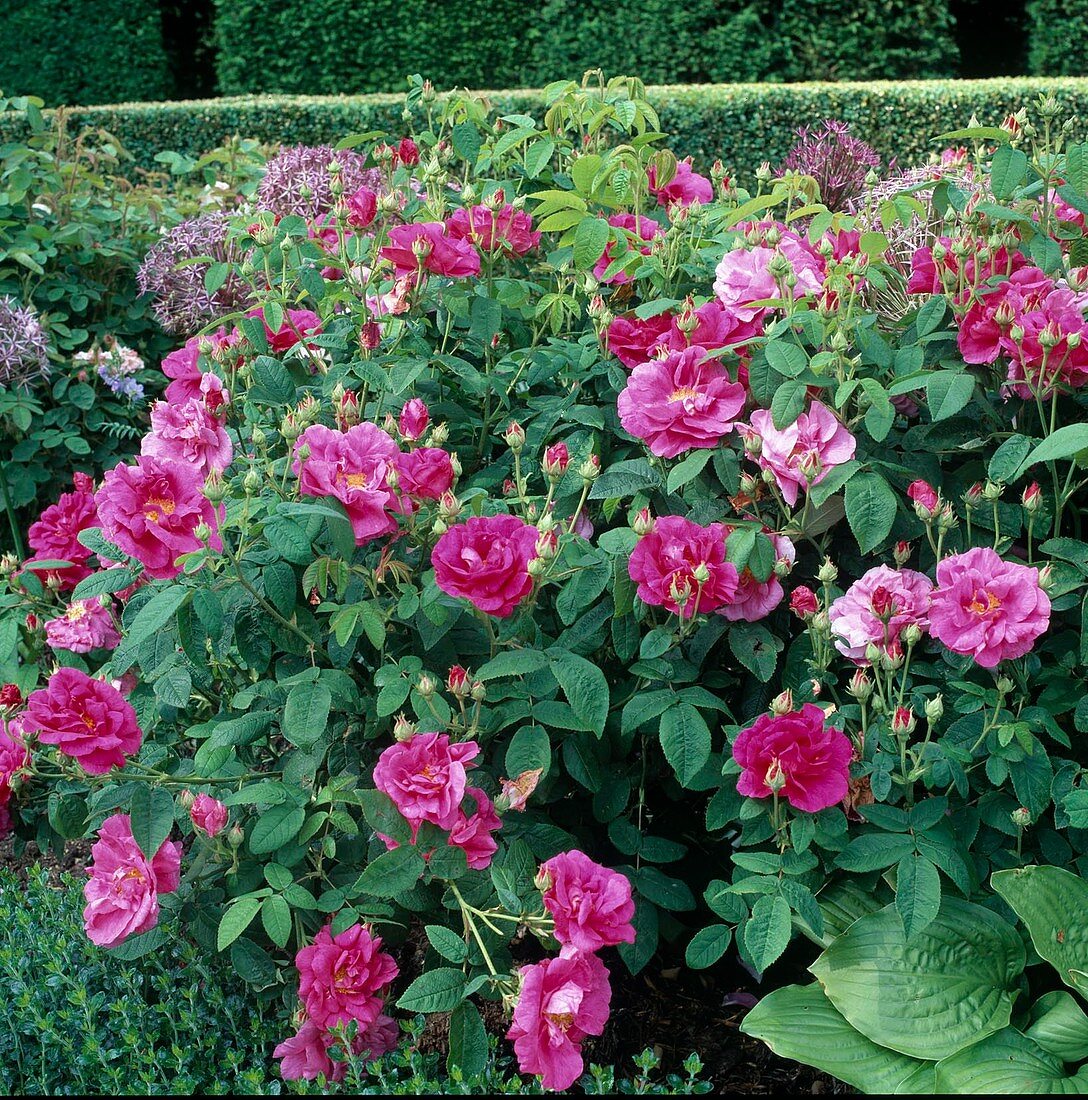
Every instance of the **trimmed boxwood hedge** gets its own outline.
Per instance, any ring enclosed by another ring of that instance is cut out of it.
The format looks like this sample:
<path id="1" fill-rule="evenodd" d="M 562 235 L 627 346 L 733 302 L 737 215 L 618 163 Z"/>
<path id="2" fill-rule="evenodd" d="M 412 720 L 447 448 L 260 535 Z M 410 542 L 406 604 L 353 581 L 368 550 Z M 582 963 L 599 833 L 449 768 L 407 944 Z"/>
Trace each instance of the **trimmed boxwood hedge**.
<path id="1" fill-rule="evenodd" d="M 4 47 L 0 52 L 0 88 L 7 95 L 37 95 L 50 105 L 164 98 L 176 93 L 164 43 L 159 0 L 5 0 L 1 7 Z"/>
<path id="2" fill-rule="evenodd" d="M 778 162 L 790 148 L 796 127 L 826 118 L 843 119 L 885 156 L 906 164 L 922 161 L 935 147 L 933 137 L 963 126 L 973 113 L 982 122 L 995 123 L 1044 92 L 1055 95 L 1065 113 L 1079 115 L 1081 132 L 1088 117 L 1088 79 L 1011 78 L 974 81 L 949 81 L 677 86 L 655 86 L 648 89 L 673 148 L 680 156 L 691 155 L 704 167 L 717 156 L 747 179 L 762 161 Z M 377 129 L 398 136 L 405 132 L 402 95 L 381 94 L 355 97 L 244 97 L 162 104 L 130 104 L 72 109 L 69 125 L 103 127 L 118 137 L 142 167 L 155 167 L 155 154 L 168 149 L 197 155 L 234 133 L 274 143 L 314 143 L 337 140 L 349 133 Z M 543 96 L 539 90 L 512 90 L 484 93 L 500 113 L 526 112 L 542 118 Z M 17 118 L 0 119 L 0 138 L 18 136 Z"/>

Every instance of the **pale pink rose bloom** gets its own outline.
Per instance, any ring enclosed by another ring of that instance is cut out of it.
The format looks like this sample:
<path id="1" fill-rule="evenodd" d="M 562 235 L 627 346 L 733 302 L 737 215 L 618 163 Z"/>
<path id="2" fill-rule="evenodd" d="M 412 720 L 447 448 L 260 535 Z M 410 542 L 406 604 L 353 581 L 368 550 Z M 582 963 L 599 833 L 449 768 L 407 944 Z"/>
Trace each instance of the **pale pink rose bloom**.
<path id="1" fill-rule="evenodd" d="M 102 598 L 94 598 L 73 601 L 63 615 L 45 624 L 47 642 L 53 649 L 63 649 L 78 653 L 87 653 L 94 649 L 114 649 L 120 642 L 121 638 L 108 607 L 103 604 Z"/>
<path id="2" fill-rule="evenodd" d="M 181 845 L 165 840 L 152 860 L 147 860 L 133 837 L 129 815 L 115 814 L 104 821 L 92 850 L 93 863 L 88 872 L 90 877 L 84 888 L 86 904 L 83 915 L 86 933 L 91 941 L 100 946 L 111 947 L 156 926 L 159 914 L 158 894 L 176 892 L 180 881 Z"/>
<path id="3" fill-rule="evenodd" d="M 141 453 L 187 464 L 203 476 L 214 470 L 221 472 L 229 466 L 233 455 L 233 447 L 223 424 L 209 412 L 204 399 L 190 399 L 181 405 L 164 401 L 156 402 L 151 411 L 152 429 L 141 442 Z"/>
<path id="4" fill-rule="evenodd" d="M 832 469 L 852 459 L 856 448 L 856 440 L 829 409 L 818 401 L 813 401 L 807 412 L 801 414 L 793 424 L 781 430 L 774 426 L 770 411 L 761 409 L 754 412 L 750 419 L 750 428 L 742 428 L 742 434 L 751 434 L 762 440 L 762 448 L 757 460 L 761 468 L 771 470 L 784 499 L 791 507 L 796 504 L 800 490 L 823 480 Z"/>
<path id="5" fill-rule="evenodd" d="M 885 651 L 894 648 L 905 627 L 915 625 L 925 632 L 927 628 L 932 583 L 924 574 L 908 569 L 894 570 L 882 564 L 870 570 L 830 605 L 829 615 L 834 643 L 839 652 L 858 664 L 867 664 L 866 651 L 870 643 Z"/>

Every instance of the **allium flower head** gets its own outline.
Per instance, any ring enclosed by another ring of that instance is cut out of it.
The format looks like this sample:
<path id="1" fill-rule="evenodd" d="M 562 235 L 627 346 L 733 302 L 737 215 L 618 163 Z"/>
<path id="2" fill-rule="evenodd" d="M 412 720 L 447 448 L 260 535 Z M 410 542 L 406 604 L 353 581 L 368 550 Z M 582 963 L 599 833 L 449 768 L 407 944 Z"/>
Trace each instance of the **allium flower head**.
<path id="1" fill-rule="evenodd" d="M 331 212 L 334 206 L 332 183 L 334 172 L 329 169 L 332 164 L 340 166 L 338 172 L 343 194 L 351 196 L 365 185 L 377 192 L 382 189 L 382 173 L 377 169 L 366 169 L 364 157 L 350 149 L 335 150 L 329 145 L 315 146 L 298 145 L 283 148 L 269 160 L 257 196 L 258 206 L 282 216 L 297 215 L 313 221 Z"/>
<path id="2" fill-rule="evenodd" d="M 782 170 L 796 171 L 814 178 L 820 187 L 821 200 L 830 210 L 841 210 L 845 202 L 861 194 L 869 170 L 880 166 L 881 159 L 876 150 L 862 140 L 853 136 L 847 123 L 826 119 L 819 127 L 811 129 L 804 127 L 796 130 L 798 140 L 781 165 Z"/>
<path id="3" fill-rule="evenodd" d="M 34 382 L 49 375 L 48 341 L 37 315 L 33 308 L 21 306 L 14 298 L 3 296 L 0 300 L 0 388 L 28 387 Z"/>
<path id="4" fill-rule="evenodd" d="M 151 248 L 137 274 L 137 284 L 140 292 L 154 294 L 153 311 L 165 330 L 172 333 L 191 335 L 209 322 L 241 308 L 247 300 L 249 289 L 233 269 L 242 260 L 238 250 L 227 238 L 229 216 L 222 212 L 210 212 L 182 222 L 166 232 L 161 240 Z M 203 256 L 211 257 L 216 262 L 227 262 L 232 270 L 214 294 L 207 291 L 204 280 L 209 264 L 197 263 L 179 267 L 184 261 Z"/>

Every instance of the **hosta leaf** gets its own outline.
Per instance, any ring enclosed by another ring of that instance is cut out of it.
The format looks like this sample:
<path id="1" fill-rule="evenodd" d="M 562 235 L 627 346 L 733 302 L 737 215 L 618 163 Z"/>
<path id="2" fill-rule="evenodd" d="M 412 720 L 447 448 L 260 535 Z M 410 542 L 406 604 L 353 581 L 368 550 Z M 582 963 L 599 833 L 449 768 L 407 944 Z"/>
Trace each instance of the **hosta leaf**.
<path id="1" fill-rule="evenodd" d="M 1046 1051 L 1030 1038 L 1009 1027 L 939 1062 L 936 1067 L 935 1093 L 940 1094 L 1025 1094 L 1080 1095 L 1088 1094 L 1088 1066 L 1073 1075 L 1069 1074 L 1059 1059 Z"/>

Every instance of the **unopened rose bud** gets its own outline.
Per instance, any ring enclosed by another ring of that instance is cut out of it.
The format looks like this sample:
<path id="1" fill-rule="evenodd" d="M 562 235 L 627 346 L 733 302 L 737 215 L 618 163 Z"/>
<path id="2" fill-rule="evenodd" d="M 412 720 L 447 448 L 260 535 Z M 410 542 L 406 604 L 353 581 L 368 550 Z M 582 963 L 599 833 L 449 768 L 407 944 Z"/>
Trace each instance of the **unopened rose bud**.
<path id="1" fill-rule="evenodd" d="M 204 483 L 203 492 L 206 499 L 214 505 L 222 502 L 227 495 L 227 487 L 222 476 L 217 470 L 213 470 L 207 477 Z"/>
<path id="2" fill-rule="evenodd" d="M 227 843 L 232 850 L 237 850 L 243 844 L 245 837 L 244 831 L 240 825 L 236 824 L 228 831 L 227 838 Z"/>
<path id="3" fill-rule="evenodd" d="M 1022 495 L 1022 505 L 1026 512 L 1032 516 L 1037 515 L 1041 508 L 1043 503 L 1042 495 L 1039 484 L 1033 481 L 1030 485 L 1025 488 Z"/>
<path id="4" fill-rule="evenodd" d="M 825 558 L 817 573 L 817 579 L 822 584 L 832 584 L 837 580 L 839 573 L 838 569 L 829 558 Z"/>
<path id="5" fill-rule="evenodd" d="M 430 422 L 429 410 L 425 402 L 417 397 L 406 402 L 402 408 L 397 425 L 401 437 L 409 441 L 415 441 L 421 438 L 428 429 Z"/>
<path id="6" fill-rule="evenodd" d="M 462 666 L 457 665 L 450 667 L 447 678 L 447 688 L 453 696 L 461 697 L 467 695 L 470 689 L 470 683 L 467 671 Z"/>
<path id="7" fill-rule="evenodd" d="M 398 742 L 405 742 L 411 740 L 415 735 L 417 731 L 416 723 L 410 720 L 402 713 L 397 715 L 394 723 L 393 732 L 394 739 Z"/>
<path id="8" fill-rule="evenodd" d="M 414 239 L 411 244 L 411 250 L 416 259 L 422 263 L 432 254 L 434 245 L 430 240 L 423 236 L 419 236 Z"/>
<path id="9" fill-rule="evenodd" d="M 705 585 L 710 579 L 710 573 L 709 568 L 705 562 L 700 562 L 692 572 L 692 576 L 698 585 Z"/>
<path id="10" fill-rule="evenodd" d="M 570 460 L 569 450 L 565 443 L 561 442 L 546 448 L 542 465 L 544 473 L 550 481 L 558 481 L 567 470 Z"/>
<path id="11" fill-rule="evenodd" d="M 1032 822 L 1032 816 L 1030 810 L 1025 807 L 1020 807 L 1010 813 L 1010 820 L 1019 830 L 1028 827 Z"/>
<path id="12" fill-rule="evenodd" d="M 775 756 L 772 760 L 766 771 L 764 779 L 765 786 L 773 793 L 778 793 L 784 788 L 787 778 L 779 759 Z"/>
<path id="13" fill-rule="evenodd" d="M 745 434 L 743 438 L 743 447 L 746 454 L 753 457 L 759 456 L 762 451 L 762 438 L 754 434 Z"/>
<path id="14" fill-rule="evenodd" d="M 776 716 L 780 716 L 790 713 L 794 710 L 794 702 L 792 691 L 788 689 L 775 696 L 772 700 L 770 706 L 771 713 Z"/>
<path id="15" fill-rule="evenodd" d="M 428 445 L 436 447 L 443 447 L 449 438 L 449 429 L 447 424 L 443 422 L 436 425 L 431 429 L 428 439 Z"/>
<path id="16" fill-rule="evenodd" d="M 534 887 L 542 894 L 546 893 L 551 889 L 552 883 L 551 873 L 542 865 L 539 869 L 534 879 Z"/>
<path id="17" fill-rule="evenodd" d="M 503 438 L 512 451 L 516 454 L 520 453 L 524 447 L 526 438 L 524 428 L 516 421 L 512 421 L 506 430 L 503 434 Z"/>
<path id="18" fill-rule="evenodd" d="M 904 628 L 902 636 L 904 644 L 910 647 L 917 645 L 923 635 L 921 628 L 915 623 L 910 623 Z"/>
<path id="19" fill-rule="evenodd" d="M 925 702 L 924 711 L 928 723 L 932 726 L 936 724 L 943 717 L 944 711 L 943 695 L 939 694 Z"/>
<path id="20" fill-rule="evenodd" d="M 426 699 L 433 696 L 437 690 L 437 685 L 434 679 L 425 673 L 420 676 L 417 685 L 417 690 L 422 697 Z"/>
<path id="21" fill-rule="evenodd" d="M 983 487 L 981 483 L 976 482 L 965 491 L 963 495 L 963 501 L 969 511 L 983 502 Z"/>
<path id="22" fill-rule="evenodd" d="M 902 649 L 897 644 L 893 644 L 882 650 L 880 658 L 880 667 L 886 671 L 896 671 L 902 667 L 904 662 L 904 654 Z"/>
<path id="23" fill-rule="evenodd" d="M 548 560 L 538 556 L 530 560 L 526 566 L 526 570 L 529 576 L 535 580 L 540 578 L 547 571 L 548 565 Z"/>
<path id="24" fill-rule="evenodd" d="M 873 685 L 865 669 L 857 668 L 854 673 L 849 683 L 847 690 L 849 694 L 860 702 L 866 702 L 873 694 Z"/>
<path id="25" fill-rule="evenodd" d="M 462 507 L 461 503 L 458 499 L 452 492 L 448 490 L 442 494 L 439 500 L 438 507 L 438 514 L 441 519 L 448 521 L 453 520 L 460 514 Z"/>
<path id="26" fill-rule="evenodd" d="M 944 501 L 937 515 L 937 525 L 939 530 L 947 531 L 953 529 L 958 526 L 958 518 L 950 502 Z"/>
<path id="27" fill-rule="evenodd" d="M 479 680 L 475 680 L 472 685 L 471 692 L 471 698 L 477 702 L 482 702 L 486 700 L 487 694 L 486 684 Z"/>
<path id="28" fill-rule="evenodd" d="M 792 560 L 786 557 L 780 557 L 775 560 L 773 569 L 774 575 L 779 578 L 787 577 L 791 572 L 794 564 Z"/>
<path id="29" fill-rule="evenodd" d="M 261 478 L 255 469 L 250 468 L 246 473 L 243 479 L 243 487 L 247 495 L 252 495 L 259 491 L 261 484 Z"/>
<path id="30" fill-rule="evenodd" d="M 996 687 L 999 693 L 1004 696 L 1012 692 L 1015 686 L 1012 680 L 1003 676 L 998 679 L 996 683 Z"/>
<path id="31" fill-rule="evenodd" d="M 911 707 L 897 706 L 894 712 L 891 723 L 892 732 L 898 735 L 909 735 L 916 729 L 917 721 Z"/>
<path id="32" fill-rule="evenodd" d="M 536 545 L 537 557 L 544 561 L 550 561 L 556 556 L 558 545 L 558 541 L 554 531 L 540 532 Z"/>
<path id="33" fill-rule="evenodd" d="M 938 509 L 940 504 L 940 497 L 938 492 L 924 480 L 916 480 L 910 484 L 907 490 L 907 496 L 914 504 L 915 512 L 919 519 L 926 521 L 931 520 Z"/>
<path id="34" fill-rule="evenodd" d="M 671 600 L 675 604 L 682 610 L 689 600 L 691 596 L 691 587 L 686 578 L 674 577 L 670 585 L 669 595 Z"/>
<path id="35" fill-rule="evenodd" d="M 893 558 L 897 567 L 902 568 L 910 560 L 911 552 L 910 542 L 901 540 L 896 543 L 893 552 Z"/>
<path id="36" fill-rule="evenodd" d="M 866 644 L 865 659 L 872 665 L 879 663 L 883 652 L 879 646 L 872 642 Z"/>
<path id="37" fill-rule="evenodd" d="M 195 794 L 191 791 L 185 788 L 179 795 L 179 800 L 182 806 L 186 811 L 190 810 L 195 800 Z"/>
<path id="38" fill-rule="evenodd" d="M 194 535 L 202 544 L 207 544 L 211 536 L 211 529 L 207 524 L 202 522 L 194 528 Z"/>
<path id="39" fill-rule="evenodd" d="M 816 614 L 819 608 L 819 603 L 816 595 L 809 587 L 802 585 L 793 590 L 790 600 L 790 610 L 799 618 L 806 621 Z"/>
<path id="40" fill-rule="evenodd" d="M 358 337 L 360 348 L 365 351 L 371 351 L 375 349 L 380 345 L 381 339 L 381 329 L 379 323 L 375 321 L 369 321 L 361 324 Z"/>
<path id="41" fill-rule="evenodd" d="M 654 528 L 654 519 L 650 512 L 649 508 L 644 507 L 636 513 L 632 526 L 635 533 L 640 538 L 652 532 Z"/>
<path id="42" fill-rule="evenodd" d="M 1053 588 L 1054 585 L 1052 565 L 1048 564 L 1039 569 L 1038 585 L 1042 591 L 1047 592 Z"/>
<path id="43" fill-rule="evenodd" d="M 596 455 L 590 455 L 579 467 L 579 475 L 585 483 L 590 483 L 596 480 L 600 475 L 601 470 L 599 457 Z"/>

